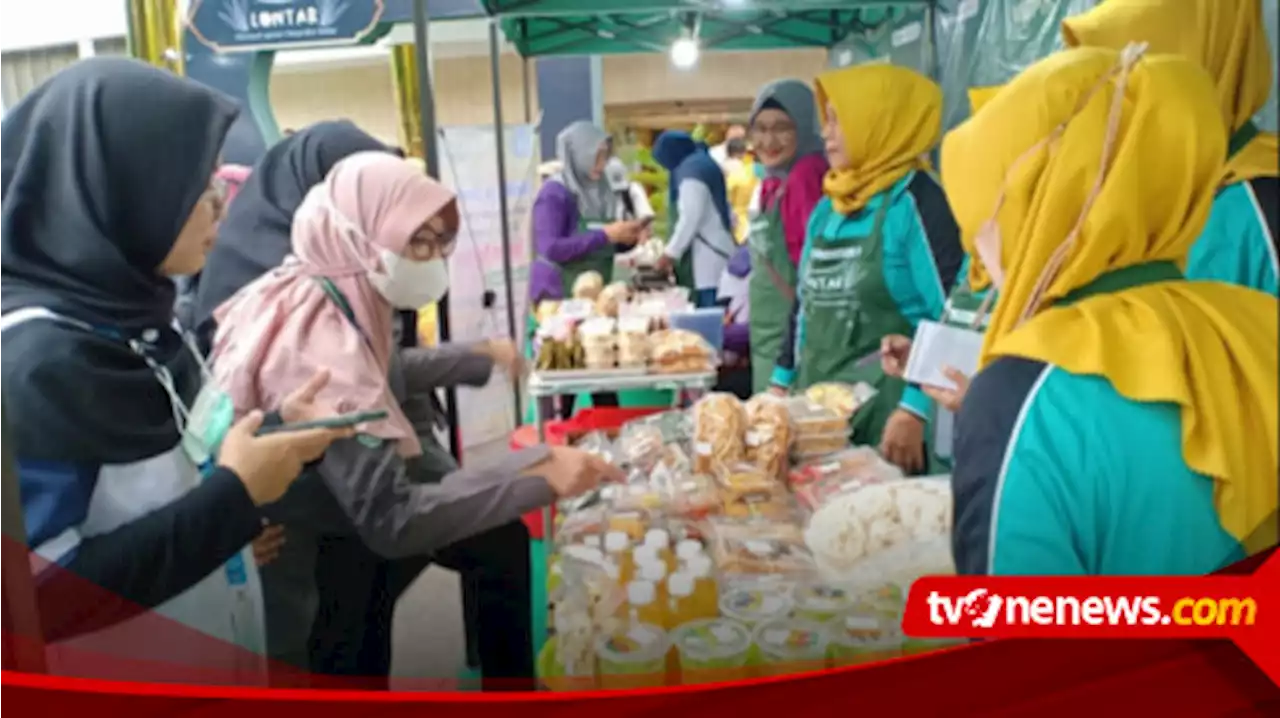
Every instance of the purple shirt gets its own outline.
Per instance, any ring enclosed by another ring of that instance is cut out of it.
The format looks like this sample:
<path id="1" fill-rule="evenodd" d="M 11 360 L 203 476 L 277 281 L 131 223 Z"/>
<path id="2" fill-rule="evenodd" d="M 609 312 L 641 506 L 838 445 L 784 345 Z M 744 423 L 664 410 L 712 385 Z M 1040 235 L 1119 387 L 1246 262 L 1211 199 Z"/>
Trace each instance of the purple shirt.
<path id="1" fill-rule="evenodd" d="M 576 199 L 562 183 L 548 179 L 542 186 L 532 208 L 532 235 L 535 256 L 530 270 L 529 294 L 532 305 L 544 299 L 564 299 L 562 274 L 556 265 L 576 260 L 609 245 L 609 241 L 603 230 L 579 231 L 580 217 Z"/>

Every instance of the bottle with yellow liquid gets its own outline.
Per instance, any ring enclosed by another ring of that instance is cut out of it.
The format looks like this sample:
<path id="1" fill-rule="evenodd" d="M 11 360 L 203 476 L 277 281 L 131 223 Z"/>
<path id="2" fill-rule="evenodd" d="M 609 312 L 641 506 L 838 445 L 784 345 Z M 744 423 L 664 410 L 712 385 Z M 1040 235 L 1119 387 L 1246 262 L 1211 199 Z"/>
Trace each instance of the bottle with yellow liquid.
<path id="1" fill-rule="evenodd" d="M 634 559 L 630 537 L 625 532 L 617 531 L 612 531 L 606 534 L 604 541 L 604 550 L 611 563 L 618 567 L 620 584 L 626 586 L 633 580 L 635 573 Z"/>
<path id="2" fill-rule="evenodd" d="M 694 582 L 692 601 L 697 607 L 697 611 L 701 617 L 710 618 L 720 615 L 718 586 L 713 569 L 713 563 L 710 557 L 703 552 L 689 558 L 687 572 L 692 575 Z"/>
<path id="3" fill-rule="evenodd" d="M 676 558 L 671 548 L 671 535 L 666 529 L 656 528 L 648 531 L 645 536 L 643 547 L 647 550 L 653 551 L 666 566 L 669 573 L 676 571 Z"/>
<path id="4" fill-rule="evenodd" d="M 663 622 L 657 625 L 665 625 L 665 620 L 667 605 L 667 587 L 666 583 L 667 567 L 657 556 L 642 548 L 636 551 L 636 576 L 637 580 L 649 582 L 655 586 L 655 601 L 660 608 L 663 616 Z"/>

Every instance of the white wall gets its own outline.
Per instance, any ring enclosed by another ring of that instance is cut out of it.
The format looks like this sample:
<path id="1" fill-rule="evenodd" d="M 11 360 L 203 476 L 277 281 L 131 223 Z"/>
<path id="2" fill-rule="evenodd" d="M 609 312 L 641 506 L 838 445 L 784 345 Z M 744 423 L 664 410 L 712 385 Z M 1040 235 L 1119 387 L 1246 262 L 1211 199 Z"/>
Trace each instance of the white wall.
<path id="1" fill-rule="evenodd" d="M 74 44 L 81 41 L 127 34 L 128 21 L 125 0 L 3 0 L 3 20 L 0 24 L 0 51 L 31 48 L 63 44 Z"/>

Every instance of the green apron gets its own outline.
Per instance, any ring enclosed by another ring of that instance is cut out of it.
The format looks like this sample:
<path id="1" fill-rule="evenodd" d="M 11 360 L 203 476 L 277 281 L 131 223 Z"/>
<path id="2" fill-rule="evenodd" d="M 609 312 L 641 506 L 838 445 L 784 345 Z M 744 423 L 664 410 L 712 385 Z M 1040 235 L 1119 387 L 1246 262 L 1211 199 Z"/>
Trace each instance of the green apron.
<path id="1" fill-rule="evenodd" d="M 674 264 L 674 272 L 677 285 L 689 289 L 691 294 L 697 290 L 694 274 L 693 253 L 693 242 L 684 253 Z M 669 211 L 669 218 L 668 227 L 673 231 L 678 226 L 679 214 L 676 206 L 670 206 Z"/>
<path id="2" fill-rule="evenodd" d="M 947 300 L 940 320 L 942 324 L 958 328 L 985 332 L 990 321 L 990 307 L 979 318 L 978 314 L 985 295 L 972 291 L 967 280 L 956 284 Z M 954 413 L 940 406 L 935 402 L 930 420 L 931 434 L 928 443 L 932 450 L 928 458 L 930 475 L 950 472 L 955 420 Z M 989 287 L 987 291 L 995 291 L 994 287 Z M 979 322 L 974 326 L 975 318 Z"/>
<path id="3" fill-rule="evenodd" d="M 557 264 L 543 257 L 538 257 L 537 261 L 545 262 L 557 268 L 561 274 L 564 299 L 572 298 L 573 286 L 578 277 L 589 271 L 599 272 L 605 286 L 612 282 L 615 251 L 611 243 L 579 258 L 562 264 Z M 579 218 L 578 231 L 583 232 L 600 229 L 610 223 L 609 221 Z"/>
<path id="4" fill-rule="evenodd" d="M 878 390 L 877 395 L 853 416 L 851 439 L 855 445 L 878 446 L 888 419 L 898 406 L 905 386 L 904 380 L 886 376 L 875 354 L 879 351 L 882 338 L 892 334 L 911 335 L 911 324 L 902 315 L 885 282 L 883 263 L 883 227 L 890 203 L 887 194 L 875 215 L 870 236 L 841 238 L 830 236 L 845 218 L 831 211 L 810 243 L 805 270 L 801 279 L 802 306 L 805 335 L 798 359 L 799 369 L 797 388 L 802 390 L 821 382 L 867 383 Z"/>
<path id="5" fill-rule="evenodd" d="M 795 300 L 796 271 L 787 249 L 780 208 L 783 196 L 779 193 L 772 210 L 761 210 L 752 218 L 747 238 L 752 264 L 748 288 L 750 312 L 750 349 L 753 393 L 760 393 L 769 387 L 772 372 L 781 351 L 791 317 Z"/>

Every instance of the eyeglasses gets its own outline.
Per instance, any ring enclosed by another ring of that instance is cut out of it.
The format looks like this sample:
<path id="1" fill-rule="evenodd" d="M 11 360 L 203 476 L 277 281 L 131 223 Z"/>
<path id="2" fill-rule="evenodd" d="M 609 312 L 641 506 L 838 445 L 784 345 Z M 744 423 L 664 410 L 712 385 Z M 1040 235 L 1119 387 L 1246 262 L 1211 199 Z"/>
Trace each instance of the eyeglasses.
<path id="1" fill-rule="evenodd" d="M 411 251 L 415 257 L 429 257 L 434 256 L 447 257 L 451 255 L 456 247 L 459 233 L 457 228 L 441 230 L 434 226 L 431 222 L 419 229 L 413 236 L 410 243 Z"/>
<path id="2" fill-rule="evenodd" d="M 780 139 L 784 139 L 795 135 L 797 127 L 792 123 L 785 122 L 774 125 L 752 125 L 750 130 L 753 138 L 763 139 L 771 137 Z"/>

